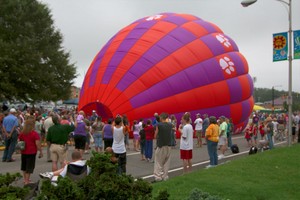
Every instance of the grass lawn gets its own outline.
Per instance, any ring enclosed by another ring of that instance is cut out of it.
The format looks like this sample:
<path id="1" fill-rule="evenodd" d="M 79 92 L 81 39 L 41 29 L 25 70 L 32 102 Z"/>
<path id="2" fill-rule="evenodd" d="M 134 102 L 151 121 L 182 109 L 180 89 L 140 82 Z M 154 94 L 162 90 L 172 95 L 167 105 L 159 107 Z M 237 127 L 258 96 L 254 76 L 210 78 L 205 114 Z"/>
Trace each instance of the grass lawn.
<path id="1" fill-rule="evenodd" d="M 170 200 L 181 200 L 187 198 L 190 194 L 191 190 L 198 188 L 204 192 L 208 192 L 213 195 L 217 195 L 225 199 L 236 200 L 293 200 L 300 199 L 300 145 L 296 144 L 291 147 L 277 147 L 276 149 L 241 158 L 219 166 L 214 168 L 198 170 L 198 171 L 188 174 L 172 178 L 165 182 L 161 182 L 153 184 L 153 196 L 157 196 L 159 190 L 166 189 L 170 195 Z"/>

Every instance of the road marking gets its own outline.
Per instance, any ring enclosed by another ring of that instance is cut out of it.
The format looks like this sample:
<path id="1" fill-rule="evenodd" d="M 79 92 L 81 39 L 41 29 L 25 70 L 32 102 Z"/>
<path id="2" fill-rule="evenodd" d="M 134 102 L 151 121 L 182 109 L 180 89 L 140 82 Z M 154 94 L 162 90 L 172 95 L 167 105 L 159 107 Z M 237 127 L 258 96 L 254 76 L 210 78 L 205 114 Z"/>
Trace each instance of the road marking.
<path id="1" fill-rule="evenodd" d="M 229 158 L 237 156 L 244 154 L 249 153 L 249 150 L 245 151 L 239 153 L 226 156 L 225 157 L 225 158 Z M 193 166 L 197 166 L 209 163 L 209 160 L 208 160 L 206 161 L 205 161 L 193 164 L 192 166 L 195 167 Z M 181 170 L 183 169 L 183 167 L 179 167 L 179 168 L 172 169 L 168 171 L 169 173 Z M 145 177 L 141 177 L 139 178 L 146 179 L 151 178 L 155 176 L 152 174 L 153 175 L 143 176 Z M 286 141 L 282 141 L 284 142 L 280 142 L 273 145 L 279 145 L 285 143 L 286 143 Z"/>

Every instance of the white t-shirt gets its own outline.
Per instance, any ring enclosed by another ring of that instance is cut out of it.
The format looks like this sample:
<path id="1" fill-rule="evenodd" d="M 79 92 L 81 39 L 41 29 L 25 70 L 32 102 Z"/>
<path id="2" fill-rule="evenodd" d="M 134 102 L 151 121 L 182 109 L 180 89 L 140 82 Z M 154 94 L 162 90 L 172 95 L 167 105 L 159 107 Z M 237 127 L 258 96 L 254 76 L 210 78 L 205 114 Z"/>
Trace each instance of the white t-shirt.
<path id="1" fill-rule="evenodd" d="M 196 132 L 198 130 L 202 130 L 202 125 L 203 121 L 200 117 L 198 118 L 194 121 L 195 127 Z"/>
<path id="2" fill-rule="evenodd" d="M 121 154 L 126 152 L 126 149 L 124 139 L 123 127 L 118 128 L 114 127 L 113 137 L 113 141 L 112 148 L 114 152 L 114 153 Z"/>
<path id="3" fill-rule="evenodd" d="M 183 126 L 182 133 L 180 141 L 180 149 L 183 150 L 192 150 L 193 148 L 193 128 L 191 124 L 187 124 Z"/>

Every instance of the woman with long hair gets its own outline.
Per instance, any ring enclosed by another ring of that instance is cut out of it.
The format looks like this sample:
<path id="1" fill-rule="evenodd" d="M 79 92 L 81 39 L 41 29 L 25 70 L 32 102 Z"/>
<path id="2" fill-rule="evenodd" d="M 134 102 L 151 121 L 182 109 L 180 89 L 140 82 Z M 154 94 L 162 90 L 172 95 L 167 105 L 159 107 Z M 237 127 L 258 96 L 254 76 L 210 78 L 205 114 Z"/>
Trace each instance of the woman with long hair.
<path id="1" fill-rule="evenodd" d="M 43 153 L 41 148 L 40 137 L 38 133 L 34 130 L 35 128 L 35 121 L 34 117 L 30 117 L 26 120 L 25 121 L 24 126 L 19 136 L 19 140 L 25 142 L 25 149 L 21 151 L 21 169 L 23 172 L 24 184 L 26 185 L 30 183 L 30 176 L 33 172 L 35 167 L 36 157 L 37 151 L 39 151 L 39 158 L 43 157 Z"/>

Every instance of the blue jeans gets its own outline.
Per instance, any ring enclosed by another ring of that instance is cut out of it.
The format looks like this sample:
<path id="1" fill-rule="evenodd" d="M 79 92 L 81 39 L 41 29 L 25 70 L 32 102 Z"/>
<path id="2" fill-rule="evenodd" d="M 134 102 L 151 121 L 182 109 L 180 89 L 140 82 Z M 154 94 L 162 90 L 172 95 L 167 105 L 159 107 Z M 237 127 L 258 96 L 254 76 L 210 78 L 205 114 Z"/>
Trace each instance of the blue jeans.
<path id="1" fill-rule="evenodd" d="M 269 133 L 268 132 L 267 137 L 269 144 L 269 149 L 273 149 L 274 143 L 273 145 L 272 133 Z"/>
<path id="2" fill-rule="evenodd" d="M 126 152 L 124 153 L 119 154 L 115 153 L 116 158 L 118 158 L 118 161 L 117 174 L 120 174 L 125 173 L 126 175 L 126 165 L 127 161 L 126 156 Z"/>
<path id="3" fill-rule="evenodd" d="M 145 157 L 148 159 L 152 159 L 153 151 L 153 140 L 146 140 L 145 151 Z"/>
<path id="4" fill-rule="evenodd" d="M 217 148 L 217 144 L 219 143 L 215 142 L 212 142 L 214 141 L 207 140 L 207 146 L 208 152 L 210 159 L 210 165 L 214 166 L 217 165 L 218 165 L 218 161 Z"/>
<path id="5" fill-rule="evenodd" d="M 17 143 L 18 135 L 17 131 L 16 130 L 11 134 L 13 135 L 9 138 L 5 138 L 5 149 L 3 154 L 2 161 L 8 161 L 12 159 L 12 154 L 14 153 L 16 144 Z"/>
<path id="6" fill-rule="evenodd" d="M 144 142 L 140 142 L 141 154 L 142 155 L 146 156 L 145 155 L 145 150 L 146 146 L 145 148 L 146 141 L 142 141 Z"/>

